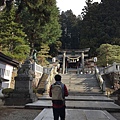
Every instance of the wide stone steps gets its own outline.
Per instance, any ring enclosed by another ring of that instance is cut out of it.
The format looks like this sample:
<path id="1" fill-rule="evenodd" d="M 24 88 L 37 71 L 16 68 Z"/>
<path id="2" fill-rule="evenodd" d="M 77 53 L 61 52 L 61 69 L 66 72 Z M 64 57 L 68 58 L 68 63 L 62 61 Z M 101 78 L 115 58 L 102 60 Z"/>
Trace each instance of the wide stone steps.
<path id="1" fill-rule="evenodd" d="M 77 109 L 84 109 L 99 110 L 115 111 L 120 111 L 120 106 L 116 105 L 113 100 L 104 96 L 70 96 L 66 98 L 66 108 Z M 25 107 L 28 108 L 51 108 L 52 106 L 51 97 L 50 99 L 47 95 L 46 97 L 40 97 L 39 100 L 33 103 L 26 104 Z"/>
<path id="2" fill-rule="evenodd" d="M 101 92 L 99 85 L 96 79 L 95 75 L 91 74 L 84 74 L 80 75 L 74 74 L 65 74 L 60 76 L 62 76 L 62 81 L 67 87 L 69 92 L 69 96 L 67 97 L 66 98 L 66 120 L 117 120 L 108 112 L 120 112 L 120 106 L 114 103 L 114 100 L 107 97 Z M 38 101 L 31 103 L 25 105 L 26 108 L 32 108 L 30 109 L 36 108 L 34 109 L 39 109 L 43 108 L 43 111 L 33 120 L 53 120 L 52 104 L 51 98 L 47 95 L 49 94 L 44 94 L 43 96 L 38 98 Z"/>
<path id="3" fill-rule="evenodd" d="M 65 75 L 61 75 L 62 77 L 62 81 L 65 85 L 66 84 L 67 87 L 70 95 L 76 95 L 87 94 L 91 94 L 95 95 L 96 93 L 96 95 L 103 94 L 100 88 L 97 80 L 96 79 L 95 75 L 93 74 L 84 74 L 80 75 L 74 74 L 67 74 Z"/>
<path id="4" fill-rule="evenodd" d="M 114 100 L 111 99 L 105 96 L 70 96 L 66 97 L 66 120 L 118 120 L 112 116 L 109 112 L 116 112 L 114 111 L 120 112 L 120 106 L 114 104 Z M 51 98 L 47 95 L 43 95 L 45 96 L 39 97 L 39 100 L 33 103 L 26 104 L 26 106 L 25 107 L 30 109 L 39 109 L 43 108 L 43 111 L 33 120 L 53 120 L 53 113 L 51 108 L 52 106 Z"/>
<path id="5" fill-rule="evenodd" d="M 114 102 L 114 100 L 105 96 L 94 96 L 91 95 L 87 96 L 70 96 L 66 97 L 66 101 L 100 101 L 103 102 L 101 101 L 106 102 Z M 46 95 L 39 97 L 38 100 L 52 100 L 51 97 L 47 96 L 49 95 L 44 96 Z"/>

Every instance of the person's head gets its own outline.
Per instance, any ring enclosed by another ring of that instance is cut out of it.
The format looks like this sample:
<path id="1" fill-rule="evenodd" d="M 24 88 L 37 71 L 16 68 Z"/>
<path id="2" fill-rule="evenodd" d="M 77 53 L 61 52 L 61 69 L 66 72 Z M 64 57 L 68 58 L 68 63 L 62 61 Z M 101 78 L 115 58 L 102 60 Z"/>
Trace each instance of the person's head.
<path id="1" fill-rule="evenodd" d="M 61 77 L 58 73 L 57 75 L 55 75 L 54 79 L 55 77 L 55 81 L 61 81 Z"/>

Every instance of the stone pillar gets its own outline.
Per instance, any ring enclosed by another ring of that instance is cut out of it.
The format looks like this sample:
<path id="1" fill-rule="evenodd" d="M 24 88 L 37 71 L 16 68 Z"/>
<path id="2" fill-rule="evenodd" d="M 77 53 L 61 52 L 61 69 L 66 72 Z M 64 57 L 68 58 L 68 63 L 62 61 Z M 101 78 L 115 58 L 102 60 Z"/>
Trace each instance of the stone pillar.
<path id="1" fill-rule="evenodd" d="M 65 72 L 65 61 L 66 53 L 64 51 L 63 56 L 63 65 L 62 74 L 66 73 Z"/>
<path id="2" fill-rule="evenodd" d="M 50 74 L 45 83 L 45 92 L 42 94 L 47 95 L 49 94 L 49 90 L 51 81 L 51 76 Z"/>
<path id="3" fill-rule="evenodd" d="M 82 52 L 81 55 L 82 67 L 82 71 L 84 74 L 84 52 Z"/>
<path id="4" fill-rule="evenodd" d="M 68 65 L 66 60 L 66 68 L 65 72 L 67 75 L 67 71 L 68 69 L 67 66 L 68 68 L 67 64 Z"/>
<path id="5" fill-rule="evenodd" d="M 105 92 L 106 84 L 105 86 L 105 81 L 103 79 L 102 90 L 104 92 Z"/>
<path id="6" fill-rule="evenodd" d="M 113 63 L 113 69 L 112 67 L 114 73 L 116 70 L 116 62 Z"/>

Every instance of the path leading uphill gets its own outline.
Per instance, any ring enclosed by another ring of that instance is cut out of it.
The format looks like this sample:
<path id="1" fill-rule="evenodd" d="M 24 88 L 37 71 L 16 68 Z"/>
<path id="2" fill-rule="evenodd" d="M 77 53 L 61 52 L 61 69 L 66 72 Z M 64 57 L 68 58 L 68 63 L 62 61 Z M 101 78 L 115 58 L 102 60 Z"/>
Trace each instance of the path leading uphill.
<path id="1" fill-rule="evenodd" d="M 113 100 L 105 96 L 101 91 L 99 87 L 99 85 L 94 74 L 79 74 L 81 75 L 73 74 L 65 74 L 60 76 L 62 76 L 62 82 L 65 83 L 68 88 L 69 94 L 69 95 L 66 99 L 66 120 L 106 120 L 118 120 L 110 114 L 112 113 L 110 112 L 119 112 L 120 110 L 120 106 L 116 105 Z M 36 109 L 44 108 L 43 111 L 33 120 L 53 120 L 53 116 L 51 107 L 52 107 L 51 99 L 46 93 L 45 95 L 39 98 L 39 100 L 33 103 L 26 104 L 26 108 L 38 108 Z M 54 83 L 54 80 L 53 81 Z"/>

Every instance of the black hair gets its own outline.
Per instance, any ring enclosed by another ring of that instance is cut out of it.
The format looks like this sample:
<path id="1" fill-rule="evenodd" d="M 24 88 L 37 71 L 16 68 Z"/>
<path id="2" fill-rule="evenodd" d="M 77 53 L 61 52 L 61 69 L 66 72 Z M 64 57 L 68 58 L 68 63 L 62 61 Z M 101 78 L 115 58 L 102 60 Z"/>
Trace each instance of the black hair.
<path id="1" fill-rule="evenodd" d="M 55 81 L 61 81 L 61 77 L 58 73 L 57 75 L 55 75 L 54 79 L 55 77 Z"/>

